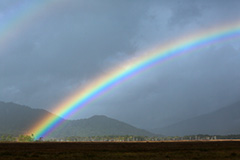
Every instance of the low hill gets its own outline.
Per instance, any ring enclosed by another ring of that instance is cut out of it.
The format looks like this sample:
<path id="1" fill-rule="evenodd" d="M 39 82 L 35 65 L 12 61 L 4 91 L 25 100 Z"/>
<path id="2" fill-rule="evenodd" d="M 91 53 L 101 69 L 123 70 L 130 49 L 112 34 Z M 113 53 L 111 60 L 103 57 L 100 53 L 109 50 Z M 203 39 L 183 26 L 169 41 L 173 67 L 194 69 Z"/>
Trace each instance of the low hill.
<path id="1" fill-rule="evenodd" d="M 126 123 L 101 115 L 97 115 L 87 119 L 74 120 L 70 121 L 70 120 L 63 122 L 65 123 L 49 136 L 58 137 L 62 137 L 63 135 L 80 136 L 84 136 L 82 137 L 89 136 L 94 136 L 115 135 L 128 135 L 149 136 L 153 136 L 155 135 L 145 130 L 136 128 Z"/>
<path id="2" fill-rule="evenodd" d="M 93 136 L 116 135 L 125 135 L 154 136 L 155 134 L 148 132 L 148 131 L 136 128 L 126 123 L 104 116 L 94 116 L 88 119 L 72 120 L 65 120 L 63 124 L 50 134 L 49 137 L 55 138 L 59 137 L 74 136 Z M 41 119 L 46 116 L 51 116 L 55 117 L 57 116 L 45 110 L 41 109 L 33 109 L 29 107 L 12 103 L 0 102 L 0 134 L 11 134 L 16 135 L 23 134 Z"/>
<path id="3" fill-rule="evenodd" d="M 162 128 L 156 129 L 153 131 L 156 133 L 160 133 L 165 135 L 174 136 L 180 136 L 198 134 L 214 134 L 223 135 L 236 134 L 240 134 L 240 102 L 231 105 L 220 109 L 211 113 L 200 116 L 182 121 L 178 123 Z"/>

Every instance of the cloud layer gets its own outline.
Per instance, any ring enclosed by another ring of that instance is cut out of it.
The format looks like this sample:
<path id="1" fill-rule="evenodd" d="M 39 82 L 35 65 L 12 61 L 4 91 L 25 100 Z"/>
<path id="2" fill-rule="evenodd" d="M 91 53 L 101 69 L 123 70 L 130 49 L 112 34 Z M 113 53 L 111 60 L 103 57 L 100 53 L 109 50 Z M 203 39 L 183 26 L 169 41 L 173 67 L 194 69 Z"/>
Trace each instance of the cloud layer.
<path id="1" fill-rule="evenodd" d="M 236 0 L 226 1 L 213 0 L 204 2 L 191 0 L 179 1 L 130 1 L 126 0 L 120 1 L 109 0 L 97 1 L 92 0 L 88 1 L 83 0 L 79 1 L 69 1 L 64 7 L 55 9 L 39 16 L 27 26 L 27 31 L 21 33 L 11 41 L 11 46 L 4 50 L 0 57 L 0 101 L 10 101 L 31 106 L 37 108 L 43 108 L 51 111 L 61 100 L 69 96 L 77 89 L 115 65 L 130 57 L 135 56 L 143 50 L 147 50 L 166 41 L 213 26 L 220 25 L 239 20 L 240 16 L 240 2 Z M 125 121 L 141 128 L 153 128 L 170 124 L 182 119 L 209 112 L 240 99 L 240 71 L 239 38 L 213 45 L 208 47 L 162 63 L 116 87 L 77 113 L 73 118 L 83 118 L 98 114 L 102 114 Z M 4 2 L 0 3 L 0 14 L 3 18 L 15 8 L 23 6 L 18 1 Z"/>

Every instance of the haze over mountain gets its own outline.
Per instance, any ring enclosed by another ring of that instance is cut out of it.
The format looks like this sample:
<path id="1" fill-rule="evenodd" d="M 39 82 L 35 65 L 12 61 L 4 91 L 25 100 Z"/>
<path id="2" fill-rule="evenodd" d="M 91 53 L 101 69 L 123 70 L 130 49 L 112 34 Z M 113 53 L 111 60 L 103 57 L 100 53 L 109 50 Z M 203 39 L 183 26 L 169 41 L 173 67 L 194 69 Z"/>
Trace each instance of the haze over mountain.
<path id="1" fill-rule="evenodd" d="M 155 134 L 148 132 L 148 131 L 136 128 L 126 123 L 104 116 L 97 115 L 87 119 L 73 120 L 67 120 L 58 128 L 48 136 L 54 138 L 60 137 L 81 136 L 85 137 L 90 136 L 118 135 L 129 135 L 150 136 L 154 136 Z M 41 109 L 33 109 L 29 107 L 12 103 L 8 103 L 0 102 L 0 134 L 11 134 L 16 135 L 23 134 L 31 127 L 44 117 L 46 116 L 51 116 L 55 117 L 57 116 L 45 110 Z"/>
<path id="2" fill-rule="evenodd" d="M 152 131 L 156 133 L 160 133 L 165 135 L 178 136 L 188 135 L 201 134 L 217 134 L 221 135 L 236 134 L 240 134 L 240 101 L 238 102 L 233 104 L 225 107 L 213 112 L 182 121 L 169 126 L 152 130 Z"/>

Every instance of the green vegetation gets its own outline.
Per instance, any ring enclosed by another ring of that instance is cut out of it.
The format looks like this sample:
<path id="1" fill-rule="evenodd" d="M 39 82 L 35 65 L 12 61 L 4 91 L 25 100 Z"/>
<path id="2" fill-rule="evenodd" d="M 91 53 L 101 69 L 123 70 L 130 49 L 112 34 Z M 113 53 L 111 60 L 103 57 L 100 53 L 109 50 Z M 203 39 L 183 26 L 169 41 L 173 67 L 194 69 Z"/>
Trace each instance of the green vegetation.
<path id="1" fill-rule="evenodd" d="M 122 135 L 116 136 L 117 135 L 113 135 L 109 136 L 99 136 L 81 137 L 75 136 L 62 138 L 54 139 L 48 139 L 48 141 L 55 141 L 72 142 L 124 142 L 141 141 L 159 141 L 162 139 L 159 137 L 153 137 L 143 136 L 125 135 L 120 136 Z"/>
<path id="2" fill-rule="evenodd" d="M 18 139 L 17 137 L 18 142 L 34 142 L 34 135 L 32 134 L 31 136 L 27 135 L 19 135 Z"/>
<path id="3" fill-rule="evenodd" d="M 17 138 L 11 135 L 1 135 L 0 138 L 0 142 L 16 142 L 17 140 L 15 139 Z"/>
<path id="4" fill-rule="evenodd" d="M 205 135 L 201 134 L 197 135 L 192 135 L 180 137 L 178 136 L 171 136 L 159 137 L 153 136 L 155 137 L 141 136 L 127 135 L 123 135 L 97 136 L 89 136 L 87 137 L 73 136 L 61 138 L 48 138 L 46 139 L 42 138 L 39 140 L 34 141 L 34 135 L 22 135 L 16 136 L 5 134 L 1 135 L 0 136 L 0 142 L 43 142 L 41 141 L 50 142 L 129 142 L 140 141 L 138 142 L 145 141 L 153 142 L 160 141 L 167 141 L 171 140 L 172 141 L 177 140 L 175 141 L 184 140 L 194 140 L 192 141 L 199 140 L 211 140 L 232 139 L 240 139 L 240 134 L 236 135 Z"/>
<path id="5" fill-rule="evenodd" d="M 1 135 L 0 138 L 0 142 L 34 142 L 34 135 L 22 135 L 16 136 L 5 134 L 3 135 Z"/>
<path id="6" fill-rule="evenodd" d="M 178 140 L 208 140 L 227 139 L 240 139 L 240 134 L 238 135 L 206 135 L 200 134 L 198 135 L 192 135 L 180 137 L 178 136 L 171 136 L 159 137 L 153 136 L 155 137 L 141 136 L 127 135 L 123 135 L 115 136 L 117 135 L 107 136 L 98 136 L 82 137 L 74 136 L 62 138 L 52 139 L 48 139 L 47 141 L 74 142 L 78 142 L 87 141 L 92 142 L 90 141 L 97 142 L 123 142 L 142 141 L 166 141 L 173 140 L 171 141 Z"/>

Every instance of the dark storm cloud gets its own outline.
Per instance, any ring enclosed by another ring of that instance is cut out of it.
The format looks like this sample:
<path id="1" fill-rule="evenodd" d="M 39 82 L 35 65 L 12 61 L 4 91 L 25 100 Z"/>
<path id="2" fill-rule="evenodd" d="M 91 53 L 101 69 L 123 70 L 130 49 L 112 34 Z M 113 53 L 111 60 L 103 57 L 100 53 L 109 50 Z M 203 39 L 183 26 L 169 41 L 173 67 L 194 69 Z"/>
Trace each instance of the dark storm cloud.
<path id="1" fill-rule="evenodd" d="M 144 126 L 148 128 L 160 126 L 200 114 L 206 113 L 232 103 L 239 100 L 239 78 L 240 76 L 237 70 L 239 66 L 238 62 L 240 58 L 239 54 L 239 39 L 237 39 L 226 43 L 214 45 L 212 48 L 201 50 L 191 55 L 180 57 L 150 70 L 147 74 L 140 75 L 137 79 L 127 82 L 122 87 L 118 87 L 107 96 L 103 98 L 106 101 L 91 106 L 95 111 L 88 111 L 98 113 L 107 114 L 129 122 L 140 127 Z M 181 36 L 189 32 L 193 33 L 202 28 L 208 28 L 208 26 L 215 26 L 220 24 L 224 25 L 227 20 L 231 17 L 230 22 L 237 20 L 240 14 L 236 14 L 239 8 L 236 2 L 225 4 L 221 1 L 219 6 L 217 1 L 204 2 L 194 1 L 185 1 L 180 5 L 177 3 L 166 3 L 166 6 L 161 3 L 156 3 L 150 7 L 147 13 L 140 23 L 141 24 L 138 28 L 138 32 L 132 41 L 134 46 L 140 49 L 155 45 L 163 40 L 172 38 L 176 36 Z M 83 109 L 83 112 L 87 112 L 88 109 Z"/>
<path id="2" fill-rule="evenodd" d="M 67 88 L 74 90 L 78 86 L 81 81 L 97 74 L 100 70 L 95 70 L 103 65 L 105 58 L 126 49 L 133 50 L 129 44 L 129 40 L 133 36 L 138 23 L 139 19 L 146 9 L 146 5 L 140 3 L 125 1 L 112 1 L 112 3 L 103 1 L 99 2 L 93 1 L 72 1 L 63 10 L 59 10 L 40 16 L 38 20 L 33 22 L 26 33 L 24 33 L 16 44 L 8 50 L 8 56 L 3 60 L 5 65 L 4 75 L 4 81 L 6 84 L 1 83 L 3 88 L 9 86 L 13 90 L 17 91 L 22 94 L 19 102 L 24 103 L 29 99 L 41 98 L 41 94 L 45 92 L 45 96 L 48 97 L 48 91 L 51 96 L 57 91 L 63 96 Z M 36 104 L 40 108 L 42 104 Z M 38 95 L 32 98 L 34 94 Z M 34 102 L 29 104 L 33 106 Z M 12 101 L 19 101 L 15 99 Z"/>
<path id="3" fill-rule="evenodd" d="M 61 99 L 65 98 L 93 78 L 132 56 L 138 55 L 142 50 L 146 50 L 162 43 L 189 33 L 194 33 L 201 29 L 240 19 L 240 1 L 195 1 L 191 0 L 179 1 L 110 1 L 106 0 L 100 1 L 75 1 L 67 2 L 65 7 L 47 12 L 31 22 L 26 32 L 21 33 L 0 57 L 0 100 L 21 103 L 32 107 L 49 109 L 55 106 Z M 97 114 L 104 114 L 130 123 L 139 127 L 148 128 L 153 128 L 166 125 L 188 117 L 192 117 L 222 107 L 239 99 L 240 75 L 238 71 L 239 66 L 239 38 L 223 43 L 214 45 L 170 60 L 162 63 L 118 86 L 84 108 L 74 118 L 88 117 Z M 0 15 L 5 14 L 19 2 L 11 3 L 7 1 L 1 1 Z"/>

